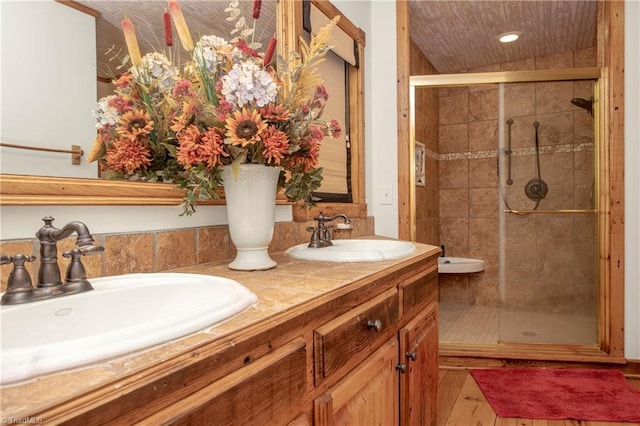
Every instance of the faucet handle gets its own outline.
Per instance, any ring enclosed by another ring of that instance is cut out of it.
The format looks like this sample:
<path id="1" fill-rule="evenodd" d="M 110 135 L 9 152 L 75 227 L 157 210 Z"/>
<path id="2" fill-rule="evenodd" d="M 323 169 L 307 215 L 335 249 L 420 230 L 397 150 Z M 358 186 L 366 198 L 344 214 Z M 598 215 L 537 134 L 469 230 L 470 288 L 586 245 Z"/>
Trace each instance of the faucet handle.
<path id="1" fill-rule="evenodd" d="M 30 275 L 24 266 L 25 262 L 31 262 L 35 260 L 35 256 L 21 254 L 17 254 L 13 256 L 4 255 L 0 257 L 0 264 L 5 264 L 14 263 L 14 270 L 9 275 L 6 292 L 2 297 L 0 304 L 15 304 L 29 302 L 32 298 L 32 281 Z"/>
<path id="2" fill-rule="evenodd" d="M 76 248 L 63 253 L 63 257 L 72 259 L 66 271 L 65 282 L 64 288 L 67 292 L 74 291 L 87 291 L 93 289 L 86 276 L 86 271 L 81 261 L 81 256 L 86 255 L 89 253 L 85 247 L 80 248 Z M 98 247 L 103 250 L 95 250 L 98 251 L 103 251 L 104 249 L 100 246 L 93 246 Z"/>
<path id="3" fill-rule="evenodd" d="M 319 233 L 319 229 L 316 227 L 309 226 L 305 229 L 308 231 L 313 233 L 312 234 L 310 241 L 308 245 L 309 248 L 318 248 L 320 239 Z"/>

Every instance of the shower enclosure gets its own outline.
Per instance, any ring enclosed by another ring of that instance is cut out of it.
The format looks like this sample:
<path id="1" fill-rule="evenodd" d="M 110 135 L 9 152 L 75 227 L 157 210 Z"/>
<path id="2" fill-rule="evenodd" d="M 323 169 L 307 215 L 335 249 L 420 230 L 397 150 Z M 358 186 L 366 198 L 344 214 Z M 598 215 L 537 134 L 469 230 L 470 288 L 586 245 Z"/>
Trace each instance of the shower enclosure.
<path id="1" fill-rule="evenodd" d="M 435 176 L 427 171 L 427 184 L 437 178 L 437 187 L 426 194 L 437 194 L 437 239 L 421 241 L 445 246 L 448 256 L 477 258 L 485 261 L 486 269 L 479 273 L 463 275 L 441 274 L 439 287 L 441 348 L 466 351 L 487 350 L 486 346 L 516 351 L 533 350 L 531 345 L 545 344 L 580 354 L 597 354 L 603 341 L 607 307 L 602 305 L 607 289 L 603 287 L 602 252 L 606 240 L 601 221 L 605 220 L 603 199 L 599 194 L 599 181 L 604 169 L 600 162 L 605 152 L 598 142 L 600 70 L 588 69 L 531 71 L 419 77 L 412 102 L 421 123 L 413 117 L 414 141 L 437 150 L 426 154 L 437 171 Z M 416 189 L 416 209 L 430 205 Z M 429 129 L 437 129 L 435 144 L 430 143 Z M 438 107 L 435 114 L 424 113 L 431 107 L 435 103 Z"/>
<path id="2" fill-rule="evenodd" d="M 575 345 L 598 345 L 597 314 L 598 287 L 597 200 L 596 145 L 593 104 L 596 94 L 596 80 L 576 80 L 527 83 L 500 83 L 498 89 L 499 189 L 499 221 L 498 338 L 498 343 L 551 343 Z"/>

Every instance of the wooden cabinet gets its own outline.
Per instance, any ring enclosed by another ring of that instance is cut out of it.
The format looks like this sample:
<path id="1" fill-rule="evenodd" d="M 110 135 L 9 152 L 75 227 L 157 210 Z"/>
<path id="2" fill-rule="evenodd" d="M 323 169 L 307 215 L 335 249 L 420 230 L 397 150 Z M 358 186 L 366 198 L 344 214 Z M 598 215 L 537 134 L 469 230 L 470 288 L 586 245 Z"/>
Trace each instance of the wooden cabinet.
<path id="1" fill-rule="evenodd" d="M 437 268 L 431 267 L 398 283 L 398 293 L 394 288 L 324 325 L 315 331 L 316 384 L 340 369 L 326 366 L 345 365 L 350 358 L 360 359 L 363 351 L 377 347 L 376 334 L 366 328 L 373 318 L 382 318 L 376 331 L 382 336 L 389 335 L 385 330 L 394 332 L 390 338 L 336 384 L 314 401 L 314 424 L 318 426 L 335 425 L 436 425 L 438 368 L 437 294 Z M 400 318 L 397 312 L 404 312 Z M 337 359 L 341 362 L 330 362 Z"/>
<path id="2" fill-rule="evenodd" d="M 437 308 L 434 302 L 399 331 L 402 372 L 400 380 L 401 386 L 400 392 L 402 404 L 401 411 L 402 415 L 401 420 L 401 425 L 436 425 L 438 366 L 438 341 Z"/>
<path id="3" fill-rule="evenodd" d="M 331 425 L 434 425 L 436 418 L 438 366 L 437 299 L 437 247 L 368 273 L 353 273 L 354 280 L 322 291 L 301 303 L 291 303 L 287 308 L 237 329 L 233 329 L 167 359 L 162 359 L 133 374 L 122 376 L 77 397 L 25 415 L 46 418 L 50 423 L 76 425 L 120 424 L 231 425 L 288 425 L 292 426 Z M 265 289 L 260 303 L 283 303 L 290 289 Z M 277 274 L 277 270 L 264 273 L 264 277 Z M 274 275 L 278 278 L 288 279 L 290 275 Z M 335 276 L 346 273 L 342 270 L 335 270 Z M 252 314 L 261 314 L 258 308 Z"/>

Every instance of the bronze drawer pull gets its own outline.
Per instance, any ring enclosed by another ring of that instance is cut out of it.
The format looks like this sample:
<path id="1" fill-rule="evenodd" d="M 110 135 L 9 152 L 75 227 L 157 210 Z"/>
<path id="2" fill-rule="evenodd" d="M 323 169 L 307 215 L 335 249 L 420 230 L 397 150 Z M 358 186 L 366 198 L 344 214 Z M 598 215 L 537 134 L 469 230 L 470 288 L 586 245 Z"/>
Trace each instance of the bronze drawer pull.
<path id="1" fill-rule="evenodd" d="M 406 352 L 405 356 L 411 360 L 414 361 L 417 359 L 417 355 L 416 351 L 412 351 L 414 352 Z"/>
<path id="2" fill-rule="evenodd" d="M 376 332 L 380 332 L 382 329 L 382 324 L 381 320 L 378 319 L 374 320 L 369 320 L 366 327 L 374 329 Z"/>

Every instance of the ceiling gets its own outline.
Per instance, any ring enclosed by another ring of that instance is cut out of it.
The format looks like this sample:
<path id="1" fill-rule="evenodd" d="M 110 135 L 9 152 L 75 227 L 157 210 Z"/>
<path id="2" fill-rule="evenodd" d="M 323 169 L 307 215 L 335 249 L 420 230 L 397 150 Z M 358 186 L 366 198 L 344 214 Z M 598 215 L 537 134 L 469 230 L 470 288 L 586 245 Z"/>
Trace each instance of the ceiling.
<path id="1" fill-rule="evenodd" d="M 482 1 L 436 0 L 409 0 L 410 32 L 412 39 L 435 68 L 441 73 L 457 73 L 473 68 L 539 56 L 596 46 L 596 12 L 597 2 L 593 0 L 486 0 Z M 505 45 L 497 40 L 497 35 L 513 31 L 521 32 L 520 40 Z"/>
<path id="2" fill-rule="evenodd" d="M 120 62 L 109 59 L 116 55 L 122 59 L 127 53 L 121 23 L 125 15 L 134 25 L 142 56 L 147 52 L 167 49 L 164 38 L 163 13 L 167 10 L 168 0 L 76 0 L 76 2 L 93 9 L 101 15 L 96 18 L 97 44 L 97 61 L 98 77 L 109 77 L 120 74 L 116 69 Z M 180 6 L 195 44 L 201 35 L 216 35 L 230 39 L 235 22 L 226 22 L 228 15 L 225 11 L 231 0 L 180 0 Z M 259 18 L 256 25 L 255 36 L 265 44 L 276 32 L 276 0 L 263 0 Z M 244 1 L 240 0 L 239 4 L 243 17 L 252 22 L 253 1 Z M 180 42 L 174 25 L 172 25 L 174 47 L 170 50 L 175 54 L 180 50 Z"/>
<path id="3" fill-rule="evenodd" d="M 596 38 L 596 0 L 409 0 L 410 30 L 412 39 L 433 65 L 441 73 L 456 73 L 478 67 L 595 46 Z M 126 52 L 120 24 L 124 14 L 134 23 L 142 53 L 164 46 L 162 16 L 167 4 L 167 0 L 126 0 L 116 1 L 94 0 L 78 0 L 78 2 L 100 12 L 101 16 L 97 20 L 98 44 L 98 68 L 100 76 L 114 75 L 115 62 L 108 62 L 109 55 L 104 55 L 113 45 L 118 46 L 115 51 L 121 50 L 121 58 Z M 227 38 L 233 25 L 223 20 L 227 15 L 224 10 L 230 2 L 223 0 L 181 0 L 180 3 L 195 42 L 202 34 L 216 34 Z M 266 40 L 275 33 L 275 0 L 264 0 L 256 34 Z M 518 31 L 522 34 L 518 41 L 508 44 L 498 42 L 497 35 L 511 31 Z M 253 1 L 240 1 L 244 16 L 250 18 Z M 174 28 L 174 46 L 180 44 Z M 217 32 L 211 30 L 213 25 L 222 27 Z"/>

